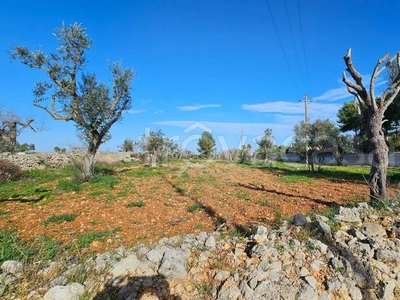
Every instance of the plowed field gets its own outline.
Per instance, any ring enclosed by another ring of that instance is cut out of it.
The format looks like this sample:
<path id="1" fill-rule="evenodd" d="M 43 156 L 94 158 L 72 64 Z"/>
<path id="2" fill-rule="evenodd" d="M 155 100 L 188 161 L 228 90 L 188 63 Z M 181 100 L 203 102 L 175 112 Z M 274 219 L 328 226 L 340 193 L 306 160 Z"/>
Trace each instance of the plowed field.
<path id="1" fill-rule="evenodd" d="M 306 213 L 325 210 L 336 204 L 346 204 L 368 198 L 368 187 L 366 182 L 336 178 L 315 178 L 312 174 L 307 175 L 275 169 L 252 168 L 240 165 L 216 162 L 174 163 L 152 169 L 139 166 L 119 169 L 109 176 L 117 180 L 106 189 L 92 183 L 83 183 L 81 191 L 61 193 L 52 196 L 51 200 L 45 199 L 35 202 L 4 199 L 0 202 L 0 229 L 14 229 L 22 239 L 32 239 L 45 236 L 64 244 L 75 245 L 85 235 L 93 234 L 98 237 L 89 243 L 85 251 L 104 252 L 122 245 L 127 247 L 141 243 L 151 243 L 163 237 L 214 230 L 224 222 L 229 230 L 244 230 L 259 225 L 272 226 L 277 218 L 290 217 L 298 213 Z M 76 215 L 73 221 L 45 222 L 51 216 L 68 215 Z"/>

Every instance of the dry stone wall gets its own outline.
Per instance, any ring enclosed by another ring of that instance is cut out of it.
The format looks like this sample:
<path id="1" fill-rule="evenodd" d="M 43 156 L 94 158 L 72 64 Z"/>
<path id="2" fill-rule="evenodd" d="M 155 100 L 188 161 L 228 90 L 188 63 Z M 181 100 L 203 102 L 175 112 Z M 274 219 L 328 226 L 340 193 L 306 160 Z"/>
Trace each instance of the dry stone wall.
<path id="1" fill-rule="evenodd" d="M 60 167 L 76 162 L 80 162 L 83 153 L 78 153 L 74 152 L 70 153 L 27 153 L 22 152 L 18 153 L 0 153 L 0 159 L 4 159 L 8 160 L 17 165 L 24 170 L 37 169 L 41 169 L 45 167 Z M 137 159 L 131 156 L 132 152 L 98 152 L 96 155 L 96 161 L 113 162 L 129 162 Z"/>

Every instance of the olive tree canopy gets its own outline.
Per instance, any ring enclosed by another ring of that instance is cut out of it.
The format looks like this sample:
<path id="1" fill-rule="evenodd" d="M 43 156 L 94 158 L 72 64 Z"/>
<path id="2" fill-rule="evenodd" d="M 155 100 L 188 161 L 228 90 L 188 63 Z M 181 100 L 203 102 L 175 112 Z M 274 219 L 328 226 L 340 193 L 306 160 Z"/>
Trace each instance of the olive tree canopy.
<path id="1" fill-rule="evenodd" d="M 109 70 L 112 76 L 112 86 L 109 87 L 103 83 L 98 82 L 96 75 L 83 72 L 86 65 L 85 51 L 91 48 L 92 42 L 86 34 L 86 29 L 76 23 L 68 27 L 63 23 L 61 28 L 57 29 L 53 35 L 57 38 L 59 45 L 55 53 L 45 54 L 41 50 L 31 51 L 22 45 L 12 48 L 11 58 L 17 60 L 31 68 L 40 69 L 48 75 L 48 81 L 38 81 L 33 90 L 34 98 L 34 105 L 44 110 L 55 120 L 70 121 L 74 122 L 82 138 L 87 144 L 87 152 L 83 161 L 83 175 L 86 180 L 94 175 L 94 158 L 101 144 L 109 137 L 108 133 L 112 125 L 122 118 L 122 113 L 131 107 L 131 85 L 134 75 L 133 70 L 129 68 L 123 69 L 119 63 L 109 66 Z"/>

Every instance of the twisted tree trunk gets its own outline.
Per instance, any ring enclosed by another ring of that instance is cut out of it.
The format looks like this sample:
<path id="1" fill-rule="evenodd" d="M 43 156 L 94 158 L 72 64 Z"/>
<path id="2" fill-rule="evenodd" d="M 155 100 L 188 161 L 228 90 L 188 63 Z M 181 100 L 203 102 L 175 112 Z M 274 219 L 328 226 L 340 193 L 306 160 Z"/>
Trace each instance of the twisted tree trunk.
<path id="1" fill-rule="evenodd" d="M 351 49 L 348 49 L 347 53 L 344 57 L 347 72 L 351 75 L 353 81 L 347 79 L 346 72 L 343 72 L 343 82 L 346 84 L 348 92 L 355 96 L 359 104 L 365 104 L 368 110 L 367 121 L 367 133 L 371 143 L 373 154 L 373 159 L 369 177 L 370 197 L 370 201 L 375 202 L 380 202 L 386 200 L 388 196 L 387 193 L 386 180 L 388 164 L 388 154 L 389 152 L 384 132 L 382 128 L 384 114 L 388 107 L 394 100 L 400 91 L 400 72 L 393 78 L 384 92 L 379 96 L 375 96 L 375 82 L 379 75 L 390 65 L 394 64 L 399 71 L 400 67 L 400 52 L 390 58 L 388 53 L 378 60 L 371 77 L 368 92 L 363 83 L 361 75 L 355 68 L 351 56 Z"/>
<path id="2" fill-rule="evenodd" d="M 369 112 L 368 124 L 367 133 L 371 143 L 373 155 L 372 164 L 369 176 L 369 181 L 370 197 L 372 201 L 377 201 L 387 199 L 386 177 L 387 173 L 388 163 L 388 158 L 389 150 L 383 130 L 381 125 L 383 117 L 379 114 L 371 112 Z"/>

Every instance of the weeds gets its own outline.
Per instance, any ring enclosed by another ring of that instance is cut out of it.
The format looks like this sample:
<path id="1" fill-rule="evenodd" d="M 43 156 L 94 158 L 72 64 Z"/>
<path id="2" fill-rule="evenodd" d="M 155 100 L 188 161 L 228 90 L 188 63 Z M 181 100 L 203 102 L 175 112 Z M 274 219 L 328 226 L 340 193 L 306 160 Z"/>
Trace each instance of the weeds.
<path id="1" fill-rule="evenodd" d="M 305 248 L 310 251 L 313 250 L 317 249 L 316 248 L 316 246 L 314 242 L 310 240 L 307 240 L 305 243 Z"/>
<path id="2" fill-rule="evenodd" d="M 270 223 L 272 223 L 271 225 L 273 229 L 279 229 L 284 223 L 287 218 L 287 217 L 283 215 L 281 211 L 276 209 L 274 212 L 274 220 Z"/>
<path id="3" fill-rule="evenodd" d="M 58 243 L 50 238 L 42 236 L 37 239 L 33 241 L 26 242 L 19 239 L 16 233 L 10 230 L 0 230 L 0 265 L 7 260 L 15 260 L 26 263 L 33 261 L 34 259 L 38 261 L 41 260 L 45 260 L 45 261 L 54 259 L 63 250 Z"/>
<path id="4" fill-rule="evenodd" d="M 91 232 L 84 234 L 79 237 L 78 238 L 76 242 L 79 247 L 83 248 L 87 248 L 92 242 L 96 240 L 100 240 L 100 241 L 107 237 L 111 236 L 117 232 L 122 230 L 121 228 L 117 228 L 115 229 L 108 229 L 104 231 L 99 231 Z"/>
<path id="5" fill-rule="evenodd" d="M 110 189 L 114 189 L 115 186 L 119 183 L 119 179 L 114 176 L 109 175 L 106 175 L 102 176 L 96 176 L 94 177 L 89 180 L 90 186 L 90 188 L 95 188 Z"/>
<path id="6" fill-rule="evenodd" d="M 204 225 L 199 223 L 200 224 L 195 224 L 193 227 L 194 230 L 200 230 L 204 228 Z"/>
<path id="7" fill-rule="evenodd" d="M 33 253 L 28 244 L 22 241 L 17 237 L 16 233 L 10 230 L 2 230 L 0 233 L 0 264 L 7 260 L 28 261 L 32 257 Z"/>
<path id="8" fill-rule="evenodd" d="M 265 200 L 259 199 L 256 203 L 257 205 L 262 206 L 267 206 L 268 204 Z"/>
<path id="9" fill-rule="evenodd" d="M 239 199 L 243 199 L 244 200 L 249 201 L 251 200 L 251 196 L 250 196 L 248 191 L 243 189 L 240 189 L 238 193 L 236 195 Z"/>
<path id="10" fill-rule="evenodd" d="M 194 285 L 195 289 L 196 289 L 200 297 L 200 299 L 206 300 L 210 300 L 214 299 L 212 294 L 212 290 L 213 288 L 211 280 L 209 281 L 195 282 Z"/>
<path id="11" fill-rule="evenodd" d="M 101 190 L 97 190 L 90 192 L 88 195 L 91 197 L 97 197 L 104 194 L 105 193 Z"/>
<path id="12" fill-rule="evenodd" d="M 65 192 L 69 192 L 73 191 L 77 192 L 81 190 L 81 187 L 80 182 L 79 182 L 75 180 L 62 179 L 64 180 L 60 180 L 57 185 L 57 190 L 60 190 Z"/>
<path id="13" fill-rule="evenodd" d="M 126 171 L 125 175 L 128 176 L 140 178 L 146 178 L 150 177 L 157 176 L 161 175 L 161 167 L 156 167 L 152 168 L 146 167 L 141 167 L 134 169 L 127 172 Z"/>
<path id="14" fill-rule="evenodd" d="M 46 219 L 46 220 L 40 223 L 45 226 L 46 226 L 50 224 L 51 223 L 56 223 L 71 222 L 75 220 L 77 218 L 78 214 L 63 214 L 59 215 L 53 215 Z"/>
<path id="15" fill-rule="evenodd" d="M 196 203 L 191 205 L 187 208 L 187 211 L 192 213 L 196 211 L 196 210 L 200 210 L 204 209 L 204 205 L 200 203 Z"/>
<path id="16" fill-rule="evenodd" d="M 131 202 L 126 205 L 127 208 L 137 207 L 141 207 L 145 206 L 145 203 L 143 201 L 139 201 L 137 202 Z"/>

